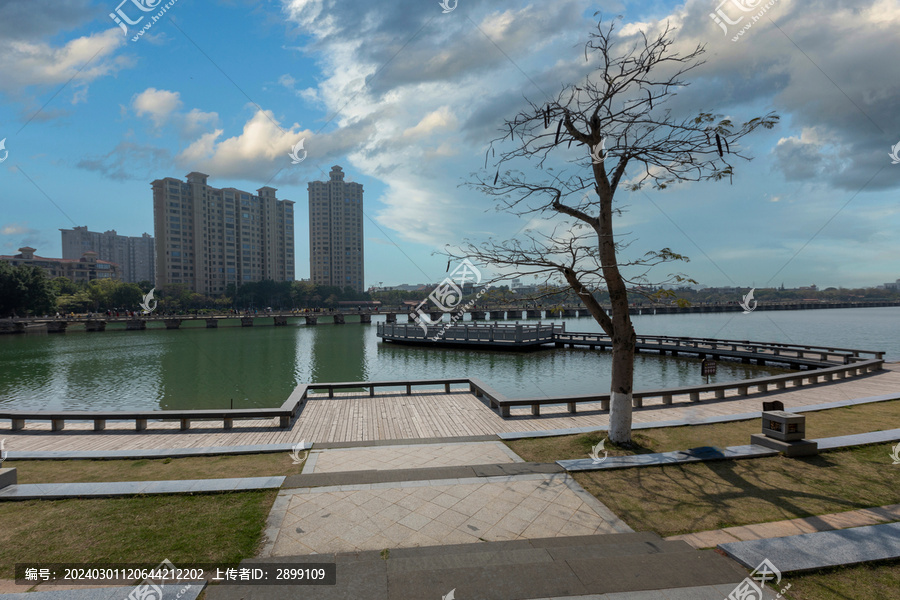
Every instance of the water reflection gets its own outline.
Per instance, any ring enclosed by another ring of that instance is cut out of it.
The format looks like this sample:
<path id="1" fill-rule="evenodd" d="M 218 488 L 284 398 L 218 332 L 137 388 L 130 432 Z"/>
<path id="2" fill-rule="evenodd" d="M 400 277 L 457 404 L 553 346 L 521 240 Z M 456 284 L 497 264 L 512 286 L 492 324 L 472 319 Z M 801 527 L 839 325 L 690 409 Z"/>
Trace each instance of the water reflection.
<path id="1" fill-rule="evenodd" d="M 260 317 L 253 328 L 241 328 L 236 320 L 221 324 L 218 329 L 205 329 L 205 323 L 184 323 L 178 332 L 161 329 L 130 331 L 114 327 L 104 333 L 86 333 L 74 329 L 63 335 L 32 334 L 0 336 L 0 407 L 41 410 L 121 409 L 136 410 L 206 408 L 237 407 L 279 407 L 299 382 L 316 382 L 477 377 L 510 397 L 604 393 L 608 391 L 610 354 L 584 348 L 551 348 L 525 353 L 401 346 L 379 343 L 373 325 L 325 323 L 307 328 L 298 318 L 285 327 L 273 327 L 270 319 Z M 634 317 L 639 333 L 813 343 L 887 351 L 889 359 L 900 355 L 900 308 L 806 311 L 745 315 L 721 314 L 648 316 Z M 648 353 L 635 357 L 635 390 L 699 384 L 703 381 L 698 358 L 664 357 Z M 771 369 L 720 360 L 718 382 L 757 377 Z M 565 319 L 569 331 L 599 331 L 599 326 L 590 319 Z"/>

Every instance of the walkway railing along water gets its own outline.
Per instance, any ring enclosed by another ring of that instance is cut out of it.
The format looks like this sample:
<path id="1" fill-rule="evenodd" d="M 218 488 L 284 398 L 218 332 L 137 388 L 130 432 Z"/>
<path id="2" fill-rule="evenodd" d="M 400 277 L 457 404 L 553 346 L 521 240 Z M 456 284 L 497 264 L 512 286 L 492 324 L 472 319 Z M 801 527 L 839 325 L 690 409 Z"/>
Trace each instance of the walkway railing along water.
<path id="1" fill-rule="evenodd" d="M 566 404 L 569 413 L 576 413 L 578 404 L 600 403 L 600 410 L 609 410 L 610 394 L 510 399 L 477 378 L 467 378 L 300 384 L 280 408 L 162 411 L 0 411 L 0 419 L 9 419 L 13 430 L 23 430 L 27 421 L 50 421 L 53 432 L 64 429 L 66 421 L 93 421 L 95 431 L 104 431 L 107 421 L 134 421 L 136 431 L 146 431 L 149 421 L 180 421 L 181 430 L 189 430 L 194 421 L 222 421 L 225 429 L 232 429 L 235 420 L 251 419 L 278 420 L 279 428 L 290 428 L 306 402 L 316 397 L 315 391 L 327 392 L 329 398 L 335 398 L 335 391 L 365 389 L 373 397 L 378 388 L 402 388 L 408 396 L 415 389 L 442 387 L 445 394 L 454 393 L 453 385 L 464 385 L 470 393 L 483 399 L 503 417 L 510 417 L 512 407 L 531 406 L 531 416 L 540 416 L 540 406 Z M 698 403 L 701 393 L 713 393 L 716 399 L 725 399 L 727 391 L 736 392 L 735 398 L 747 396 L 754 391 L 762 395 L 772 390 L 783 390 L 868 374 L 883 369 L 883 352 L 809 345 L 659 336 L 638 336 L 638 350 L 650 350 L 664 353 L 736 358 L 746 361 L 784 363 L 806 371 L 730 382 L 654 390 L 640 390 L 633 393 L 633 405 L 640 408 L 647 399 L 659 398 L 663 405 L 671 405 L 676 397 Z M 493 341 L 482 339 L 490 326 L 452 325 L 444 332 L 463 342 L 478 342 L 495 347 L 521 340 L 543 343 L 541 336 L 549 337 L 549 343 L 605 347 L 610 342 L 603 334 L 565 332 L 564 327 L 551 324 L 497 326 Z M 412 340 L 421 342 L 427 339 L 419 326 L 385 324 L 378 329 L 399 335 L 405 326 Z M 428 333 L 433 335 L 442 330 L 442 326 L 430 326 Z M 524 333 L 527 327 L 533 330 L 529 336 Z"/>

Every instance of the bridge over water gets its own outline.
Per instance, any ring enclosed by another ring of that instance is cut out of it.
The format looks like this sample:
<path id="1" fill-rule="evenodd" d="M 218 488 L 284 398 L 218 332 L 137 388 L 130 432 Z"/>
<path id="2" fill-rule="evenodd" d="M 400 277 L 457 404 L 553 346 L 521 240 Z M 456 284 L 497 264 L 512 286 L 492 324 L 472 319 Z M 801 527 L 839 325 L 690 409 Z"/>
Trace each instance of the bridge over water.
<path id="1" fill-rule="evenodd" d="M 179 329 L 182 323 L 204 321 L 207 328 L 217 328 L 221 322 L 233 322 L 232 326 L 252 327 L 268 320 L 275 326 L 286 326 L 290 322 L 316 326 L 320 319 L 330 320 L 333 324 L 345 324 L 350 316 L 353 322 L 370 323 L 373 315 L 385 315 L 387 323 L 412 322 L 412 318 L 404 310 L 383 307 L 377 310 L 367 309 L 303 309 L 286 311 L 258 312 L 253 314 L 226 312 L 220 313 L 167 315 L 163 314 L 108 316 L 102 313 L 54 317 L 29 317 L 0 319 L 0 333 L 22 333 L 37 329 L 53 333 L 63 333 L 71 326 L 83 326 L 87 332 L 105 331 L 107 324 L 124 323 L 127 330 L 143 330 L 149 327 L 172 330 Z M 508 305 L 476 307 L 461 312 L 469 315 L 471 321 L 566 318 L 589 316 L 587 309 L 582 306 L 534 306 L 528 307 Z M 681 306 L 654 304 L 630 306 L 630 313 L 636 315 L 713 313 L 720 312 L 742 312 L 742 307 L 737 302 Z M 759 303 L 754 310 L 763 311 L 775 310 L 780 311 L 840 308 L 900 307 L 900 301 L 867 301 L 863 302 L 783 302 Z M 428 314 L 433 322 L 441 320 L 446 313 L 433 311 Z M 609 313 L 610 307 L 604 309 Z"/>

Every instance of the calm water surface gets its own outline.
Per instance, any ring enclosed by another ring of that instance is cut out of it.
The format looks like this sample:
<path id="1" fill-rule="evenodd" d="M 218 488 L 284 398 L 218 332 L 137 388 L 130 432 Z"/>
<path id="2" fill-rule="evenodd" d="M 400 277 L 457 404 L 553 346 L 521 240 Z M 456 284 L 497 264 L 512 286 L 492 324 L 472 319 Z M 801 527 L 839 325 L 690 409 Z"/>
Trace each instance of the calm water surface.
<path id="1" fill-rule="evenodd" d="M 379 343 L 374 326 L 361 324 L 272 327 L 270 319 L 259 319 L 257 328 L 240 328 L 235 320 L 214 329 L 183 324 L 180 330 L 125 331 L 111 326 L 106 332 L 88 334 L 78 329 L 62 335 L 33 334 L 0 336 L 0 406 L 7 408 L 69 410 L 98 409 L 164 409 L 279 406 L 298 383 L 477 376 L 510 397 L 598 393 L 609 392 L 609 354 L 585 349 L 549 349 L 523 354 L 517 353 L 408 347 Z M 888 359 L 900 360 L 900 308 L 815 310 L 806 311 L 634 316 L 637 333 L 826 345 L 886 351 Z M 636 357 L 635 390 L 702 383 L 698 359 L 663 357 L 647 354 Z M 716 381 L 738 380 L 778 370 L 721 361 Z M 592 318 L 564 319 L 569 331 L 601 331 Z"/>

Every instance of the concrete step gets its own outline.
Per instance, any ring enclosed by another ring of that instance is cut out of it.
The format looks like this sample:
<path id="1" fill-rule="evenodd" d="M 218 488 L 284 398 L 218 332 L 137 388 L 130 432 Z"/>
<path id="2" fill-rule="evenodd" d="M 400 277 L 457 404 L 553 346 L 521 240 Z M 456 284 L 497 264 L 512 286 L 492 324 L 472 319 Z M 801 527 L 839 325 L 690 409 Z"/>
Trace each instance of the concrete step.
<path id="1" fill-rule="evenodd" d="M 463 599 L 505 600 L 570 596 L 720 585 L 737 585 L 748 573 L 734 562 L 713 551 L 699 551 L 682 542 L 668 542 L 651 532 L 621 534 L 564 537 L 390 550 L 385 559 L 380 552 L 369 552 L 254 559 L 241 564 L 334 562 L 337 566 L 337 584 L 303 591 L 299 586 L 213 586 L 208 589 L 208 600 L 286 600 L 302 593 L 322 600 L 360 598 L 375 600 L 440 599 L 454 589 L 456 597 Z"/>

